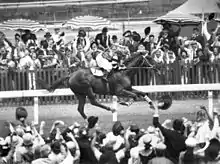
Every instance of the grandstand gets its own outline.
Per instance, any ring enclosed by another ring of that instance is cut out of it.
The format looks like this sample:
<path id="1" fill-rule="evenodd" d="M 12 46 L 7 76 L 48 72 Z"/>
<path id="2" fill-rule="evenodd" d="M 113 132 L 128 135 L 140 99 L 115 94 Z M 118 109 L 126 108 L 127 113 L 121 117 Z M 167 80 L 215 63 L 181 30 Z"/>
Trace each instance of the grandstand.
<path id="1" fill-rule="evenodd" d="M 83 15 L 90 15 L 101 16 L 112 20 L 131 19 L 145 19 L 159 16 L 171 10 L 185 2 L 187 0 L 125 0 L 67 0 L 63 1 L 61 0 L 49 1 L 45 0 L 39 1 L 22 0 L 18 2 L 14 0 L 0 0 L 0 17 L 1 21 L 13 18 L 25 18 L 32 19 L 44 22 L 54 22 L 66 20 L 76 16 Z"/>

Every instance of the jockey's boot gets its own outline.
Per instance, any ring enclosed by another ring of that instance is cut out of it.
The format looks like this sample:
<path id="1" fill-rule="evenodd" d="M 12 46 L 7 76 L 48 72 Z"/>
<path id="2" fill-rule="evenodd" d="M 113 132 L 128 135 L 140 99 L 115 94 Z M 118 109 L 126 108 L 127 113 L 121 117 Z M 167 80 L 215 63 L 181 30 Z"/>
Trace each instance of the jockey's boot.
<path id="1" fill-rule="evenodd" d="M 106 71 L 104 71 L 104 76 L 103 74 L 102 78 L 104 81 L 104 82 L 108 83 L 108 72 Z"/>

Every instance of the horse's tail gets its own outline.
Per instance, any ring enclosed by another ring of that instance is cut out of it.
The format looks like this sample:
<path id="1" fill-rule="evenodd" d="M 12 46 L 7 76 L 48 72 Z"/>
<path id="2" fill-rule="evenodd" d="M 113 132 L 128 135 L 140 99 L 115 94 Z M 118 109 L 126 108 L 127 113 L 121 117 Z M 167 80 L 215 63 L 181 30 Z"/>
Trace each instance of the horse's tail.
<path id="1" fill-rule="evenodd" d="M 52 92 L 60 86 L 64 84 L 64 82 L 70 78 L 70 76 L 67 76 L 63 77 L 60 79 L 56 81 L 51 85 L 46 84 L 46 82 L 41 79 L 37 79 L 37 83 L 41 84 L 43 88 L 48 90 L 48 91 Z"/>

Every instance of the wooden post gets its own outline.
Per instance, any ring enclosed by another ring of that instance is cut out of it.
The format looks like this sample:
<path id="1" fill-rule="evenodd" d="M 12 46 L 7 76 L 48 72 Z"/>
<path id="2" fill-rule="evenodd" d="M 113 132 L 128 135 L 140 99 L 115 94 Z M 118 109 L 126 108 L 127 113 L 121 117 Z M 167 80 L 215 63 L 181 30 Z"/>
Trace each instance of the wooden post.
<path id="1" fill-rule="evenodd" d="M 34 124 L 36 124 L 36 126 L 39 122 L 39 108 L 38 101 L 38 97 L 34 97 Z"/>
<path id="2" fill-rule="evenodd" d="M 117 112 L 118 108 L 117 99 L 118 101 L 117 96 L 113 96 L 112 102 L 113 100 L 112 104 L 112 108 L 116 110 L 113 114 L 112 117 L 113 115 L 113 122 L 116 122 L 117 120 Z"/>
<path id="3" fill-rule="evenodd" d="M 208 91 L 208 101 L 209 113 L 212 118 L 213 116 L 213 92 L 212 91 Z"/>
<path id="4" fill-rule="evenodd" d="M 38 100 L 39 100 L 37 96 L 35 97 L 34 98 L 34 124 L 37 124 L 35 125 L 39 124 L 39 107 Z M 32 79 L 33 89 L 36 90 L 36 72 L 34 71 L 32 72 L 32 76 L 33 78 Z"/>

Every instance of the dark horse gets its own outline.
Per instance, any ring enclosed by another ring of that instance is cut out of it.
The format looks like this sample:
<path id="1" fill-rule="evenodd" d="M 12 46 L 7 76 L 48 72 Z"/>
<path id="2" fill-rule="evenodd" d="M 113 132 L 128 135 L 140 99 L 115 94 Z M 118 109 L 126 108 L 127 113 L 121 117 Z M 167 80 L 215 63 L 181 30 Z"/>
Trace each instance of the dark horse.
<path id="1" fill-rule="evenodd" d="M 83 68 L 79 69 L 71 74 L 60 79 L 50 86 L 46 86 L 44 81 L 40 80 L 39 78 L 38 83 L 42 84 L 47 90 L 52 91 L 62 85 L 64 81 L 68 80 L 67 83 L 69 87 L 78 99 L 79 101 L 78 106 L 78 110 L 81 115 L 84 119 L 88 119 L 84 112 L 84 106 L 86 102 L 86 97 L 88 97 L 92 105 L 105 109 L 109 111 L 114 112 L 115 110 L 98 102 L 96 99 L 95 94 L 106 95 L 115 95 L 121 97 L 129 97 L 134 99 L 138 99 L 147 100 L 150 105 L 152 105 L 152 101 L 148 98 L 146 93 L 138 91 L 132 88 L 131 80 L 132 78 L 140 67 L 150 68 L 156 70 L 152 64 L 151 60 L 142 55 L 134 55 L 126 60 L 124 63 L 126 65 L 126 69 L 117 71 L 116 70 L 112 70 L 109 75 L 108 78 L 109 83 L 109 87 L 107 87 L 106 82 L 100 77 L 95 76 L 91 73 L 90 69 Z"/>

